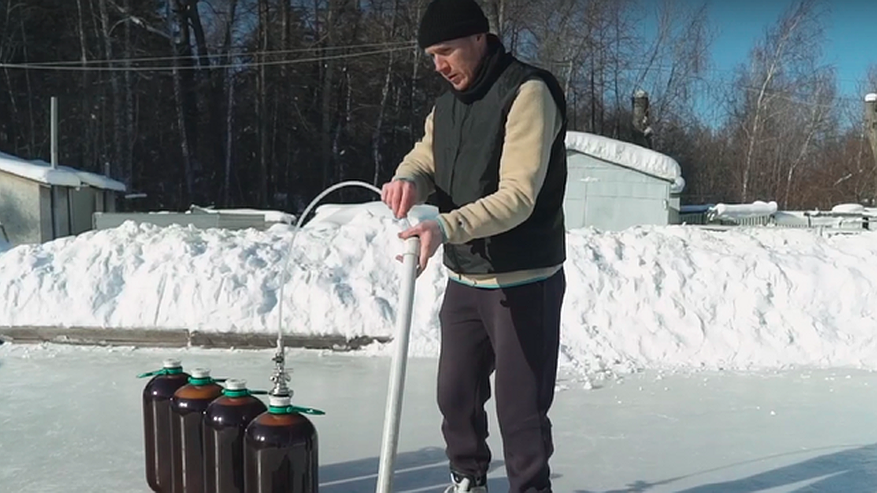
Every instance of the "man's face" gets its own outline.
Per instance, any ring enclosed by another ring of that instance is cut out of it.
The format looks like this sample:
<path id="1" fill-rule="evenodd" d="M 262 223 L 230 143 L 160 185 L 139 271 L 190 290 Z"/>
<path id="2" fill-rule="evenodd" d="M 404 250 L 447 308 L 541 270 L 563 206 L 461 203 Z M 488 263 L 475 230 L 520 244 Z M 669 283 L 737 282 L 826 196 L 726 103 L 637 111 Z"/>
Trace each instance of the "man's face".
<path id="1" fill-rule="evenodd" d="M 434 58 L 435 70 L 451 83 L 456 90 L 461 91 L 469 87 L 474 77 L 486 47 L 486 37 L 482 34 L 456 39 L 431 46 L 426 49 L 426 53 Z"/>

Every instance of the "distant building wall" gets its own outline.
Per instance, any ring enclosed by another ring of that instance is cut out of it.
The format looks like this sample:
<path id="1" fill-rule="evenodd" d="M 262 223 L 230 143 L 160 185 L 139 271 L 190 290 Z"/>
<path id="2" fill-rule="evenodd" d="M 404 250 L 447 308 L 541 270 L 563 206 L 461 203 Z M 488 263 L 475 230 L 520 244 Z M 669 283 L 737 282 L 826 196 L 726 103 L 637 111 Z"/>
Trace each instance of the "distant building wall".
<path id="1" fill-rule="evenodd" d="M 51 207 L 53 212 L 52 217 L 54 221 L 54 235 L 52 239 L 63 237 L 71 234 L 71 226 L 72 220 L 70 212 L 70 193 L 71 189 L 67 187 L 57 186 L 51 187 L 52 197 Z"/>
<path id="2" fill-rule="evenodd" d="M 97 206 L 98 202 L 98 196 L 103 196 L 103 190 L 88 187 L 84 187 L 79 189 L 70 189 L 70 193 L 72 229 L 72 234 L 77 235 L 92 229 L 92 217 L 94 212 L 98 212 Z"/>
<path id="3" fill-rule="evenodd" d="M 568 229 L 591 227 L 609 231 L 625 229 L 637 225 L 665 225 L 670 223 L 671 215 L 670 182 L 627 168 L 609 163 L 585 154 L 574 152 L 568 156 L 568 178 L 565 202 L 566 225 Z"/>
<path id="4" fill-rule="evenodd" d="M 101 194 L 97 197 L 98 203 L 97 201 L 96 211 L 99 212 L 115 213 L 117 210 L 117 205 L 116 201 L 117 197 L 117 192 L 112 191 L 108 190 L 103 190 Z"/>
<path id="5" fill-rule="evenodd" d="M 42 239 L 41 224 L 41 187 L 38 183 L 7 173 L 0 171 L 0 220 L 3 224 L 10 241 L 14 245 L 30 243 L 40 243 Z"/>
<path id="6" fill-rule="evenodd" d="M 40 225 L 41 235 L 41 241 L 44 242 L 51 241 L 54 237 L 54 229 L 52 215 L 52 192 L 50 188 L 44 186 L 40 188 L 40 213 L 41 221 Z"/>

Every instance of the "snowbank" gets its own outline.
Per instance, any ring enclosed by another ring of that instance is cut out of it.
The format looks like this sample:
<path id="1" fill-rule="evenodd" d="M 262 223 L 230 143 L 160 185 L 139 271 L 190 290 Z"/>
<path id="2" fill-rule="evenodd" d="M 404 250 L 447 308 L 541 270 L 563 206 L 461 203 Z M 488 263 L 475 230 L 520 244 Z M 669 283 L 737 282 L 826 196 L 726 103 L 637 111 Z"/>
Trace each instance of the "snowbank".
<path id="1" fill-rule="evenodd" d="M 721 232 L 675 226 L 604 233 L 588 229 L 568 233 L 567 292 L 563 317 L 563 364 L 588 374 L 649 368 L 779 368 L 787 365 L 877 367 L 877 232 L 824 237 L 807 230 L 751 229 Z M 293 228 L 279 223 L 266 231 L 223 231 L 127 223 L 117 229 L 93 232 L 40 245 L 23 245 L 0 255 L 0 325 L 44 325 L 183 328 L 235 332 L 276 332 L 280 314 L 278 287 L 285 281 L 282 328 L 302 334 L 391 336 L 397 307 L 400 265 L 394 258 L 403 248 L 397 234 L 403 227 L 381 203 L 360 206 L 324 206 L 300 232 L 290 253 Z M 441 249 L 417 282 L 411 353 L 420 356 L 436 356 L 438 348 L 438 312 L 447 278 L 440 264 Z M 435 213 L 425 206 L 416 210 L 413 222 Z M 366 354 L 387 354 L 388 348 L 367 348 Z"/>
<path id="2" fill-rule="evenodd" d="M 79 187 L 85 185 L 103 189 L 125 192 L 126 188 L 124 184 L 105 176 L 60 165 L 53 169 L 50 164 L 40 160 L 29 161 L 4 153 L 0 153 L 0 171 L 2 171 L 45 184 L 73 187 Z"/>
<path id="3" fill-rule="evenodd" d="M 599 135 L 582 132 L 570 131 L 566 134 L 565 143 L 567 149 L 586 154 L 672 182 L 672 193 L 681 193 L 685 185 L 680 166 L 675 160 L 668 156 L 644 147 Z"/>
<path id="4" fill-rule="evenodd" d="M 760 201 L 756 201 L 750 204 L 718 204 L 709 208 L 708 212 L 710 219 L 726 219 L 735 220 L 745 218 L 754 217 L 769 216 L 775 214 L 778 210 L 778 204 L 774 201 L 766 202 Z"/>
<path id="5" fill-rule="evenodd" d="M 863 214 L 867 213 L 866 208 L 861 204 L 852 203 L 848 204 L 839 204 L 832 207 L 831 212 L 835 213 L 850 214 Z"/>

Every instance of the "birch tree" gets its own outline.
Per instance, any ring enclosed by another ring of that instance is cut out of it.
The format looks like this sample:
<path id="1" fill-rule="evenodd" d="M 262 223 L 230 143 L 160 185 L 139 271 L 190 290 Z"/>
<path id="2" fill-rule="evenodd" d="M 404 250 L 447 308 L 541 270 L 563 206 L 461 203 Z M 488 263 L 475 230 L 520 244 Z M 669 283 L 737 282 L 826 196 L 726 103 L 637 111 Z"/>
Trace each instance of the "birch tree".
<path id="1" fill-rule="evenodd" d="M 759 152 L 776 145 L 776 139 L 765 136 L 766 122 L 782 118 L 783 105 L 777 103 L 793 94 L 797 84 L 795 69 L 798 62 L 811 60 L 818 52 L 823 39 L 822 13 L 819 0 L 799 0 L 789 7 L 775 25 L 771 26 L 752 51 L 748 69 L 738 80 L 738 88 L 744 91 L 741 127 L 745 136 L 745 149 L 742 160 L 742 171 L 740 181 L 740 196 L 743 203 L 752 199 L 751 187 L 753 175 L 766 170 L 759 168 Z"/>

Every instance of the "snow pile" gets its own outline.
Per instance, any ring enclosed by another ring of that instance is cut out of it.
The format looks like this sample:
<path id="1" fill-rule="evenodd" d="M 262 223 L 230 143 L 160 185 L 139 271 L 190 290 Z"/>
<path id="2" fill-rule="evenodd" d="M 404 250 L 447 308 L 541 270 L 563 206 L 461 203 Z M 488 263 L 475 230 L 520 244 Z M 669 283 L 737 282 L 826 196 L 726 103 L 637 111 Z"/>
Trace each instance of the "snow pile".
<path id="1" fill-rule="evenodd" d="M 866 214 L 866 208 L 861 204 L 851 203 L 849 204 L 840 204 L 833 206 L 831 211 L 834 213 L 849 214 Z"/>
<path id="2" fill-rule="evenodd" d="M 657 177 L 672 182 L 671 189 L 672 193 L 681 193 L 684 188 L 685 182 L 682 176 L 680 165 L 671 157 L 641 146 L 599 135 L 574 131 L 568 131 L 564 142 L 567 149 L 585 154 Z"/>
<path id="3" fill-rule="evenodd" d="M 54 169 L 50 164 L 40 160 L 29 161 L 21 158 L 0 152 L 0 171 L 2 171 L 45 184 L 73 187 L 80 187 L 85 185 L 103 189 L 126 192 L 125 184 L 101 175 L 64 166 L 58 166 Z"/>
<path id="4" fill-rule="evenodd" d="M 568 233 L 567 292 L 563 317 L 563 363 L 587 374 L 645 368 L 774 368 L 792 365 L 877 367 L 877 232 L 824 237 L 809 230 L 750 229 L 720 232 L 672 225 L 603 233 L 588 228 Z M 323 206 L 298 234 L 290 251 L 294 228 L 279 223 L 266 231 L 224 231 L 127 223 L 116 229 L 91 232 L 41 245 L 23 245 L 0 255 L 0 325 L 151 327 L 240 332 L 276 332 L 280 314 L 278 287 L 285 282 L 282 328 L 300 334 L 392 336 L 402 267 L 394 258 L 404 247 L 397 235 L 406 222 L 394 220 L 382 203 L 359 206 Z M 446 281 L 440 250 L 417 282 L 410 354 L 435 357 L 438 351 L 438 314 Z M 436 213 L 431 207 L 420 207 L 413 215 L 412 223 Z M 388 347 L 373 347 L 366 354 L 388 354 Z"/>
<path id="5" fill-rule="evenodd" d="M 315 225 L 301 231 L 291 252 L 292 228 L 280 223 L 263 232 L 251 229 L 240 231 L 173 226 L 168 228 L 127 222 L 118 228 L 92 232 L 40 245 L 23 245 L 0 256 L 0 325 L 97 326 L 183 328 L 220 331 L 277 331 L 279 286 L 286 282 L 283 328 L 303 334 L 390 334 L 398 283 L 398 268 L 391 252 L 401 246 L 396 236 L 386 233 L 393 229 L 390 219 L 377 220 L 367 213 L 343 228 Z"/>
<path id="6" fill-rule="evenodd" d="M 569 235 L 569 252 L 579 258 L 568 264 L 569 291 L 564 319 L 566 352 L 590 371 L 599 366 L 743 368 L 774 368 L 792 365 L 877 367 L 877 334 L 873 331 L 877 319 L 877 263 L 872 260 L 877 252 L 877 233 L 826 237 L 804 230 L 750 229 L 715 233 L 698 228 L 670 227 L 630 230 L 613 235 L 580 230 Z"/>
<path id="7" fill-rule="evenodd" d="M 726 219 L 735 220 L 744 218 L 768 216 L 775 214 L 779 208 L 774 200 L 770 202 L 756 201 L 750 204 L 725 204 L 721 203 L 709 208 L 708 213 L 710 219 Z"/>

